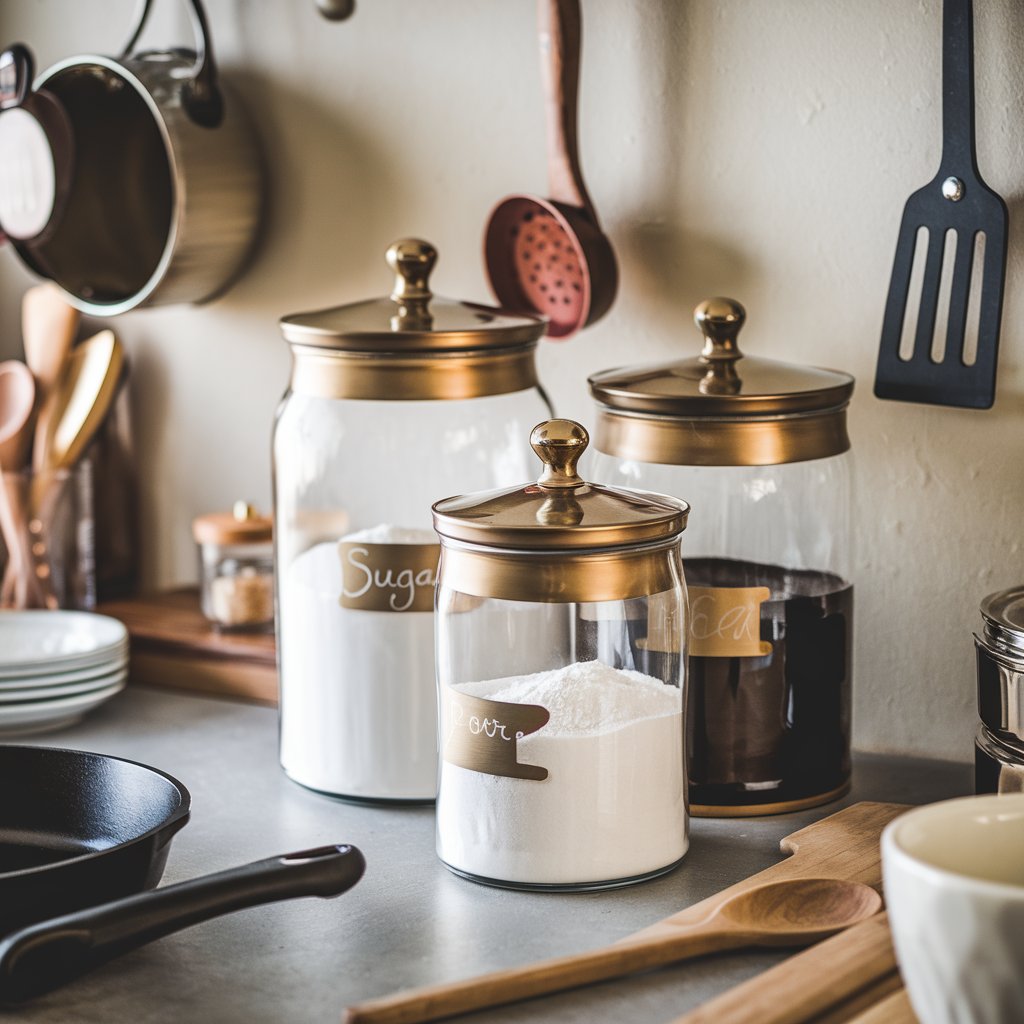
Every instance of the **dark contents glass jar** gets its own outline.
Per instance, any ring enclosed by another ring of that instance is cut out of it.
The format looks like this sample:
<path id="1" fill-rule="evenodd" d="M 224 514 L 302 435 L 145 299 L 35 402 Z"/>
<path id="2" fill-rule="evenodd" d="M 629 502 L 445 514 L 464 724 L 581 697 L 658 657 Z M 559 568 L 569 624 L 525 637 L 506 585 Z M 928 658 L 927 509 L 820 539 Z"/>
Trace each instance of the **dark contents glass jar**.
<path id="1" fill-rule="evenodd" d="M 701 356 L 650 366 L 611 370 L 590 377 L 591 392 L 599 404 L 593 475 L 602 482 L 687 497 L 694 509 L 685 562 L 690 599 L 688 746 L 691 810 L 695 815 L 730 816 L 775 813 L 817 805 L 841 796 L 849 788 L 853 589 L 849 579 L 850 473 L 846 412 L 854 382 L 848 374 L 743 356 L 736 342 L 746 314 L 738 302 L 719 298 L 701 303 L 694 316 L 706 339 Z"/>

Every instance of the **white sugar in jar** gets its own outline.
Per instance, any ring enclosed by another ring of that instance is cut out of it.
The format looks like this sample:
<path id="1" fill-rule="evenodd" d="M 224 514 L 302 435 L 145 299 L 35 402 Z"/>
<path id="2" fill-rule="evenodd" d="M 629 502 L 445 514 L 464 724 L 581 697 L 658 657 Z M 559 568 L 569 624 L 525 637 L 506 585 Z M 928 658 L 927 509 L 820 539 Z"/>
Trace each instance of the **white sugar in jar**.
<path id="1" fill-rule="evenodd" d="M 434 672 L 433 589 L 437 558 L 436 536 L 430 531 L 382 525 L 316 544 L 293 559 L 280 583 L 282 603 L 287 610 L 281 625 L 281 673 L 294 682 L 282 707 L 281 760 L 288 774 L 312 788 L 362 799 L 431 800 L 435 797 L 437 746 Z"/>

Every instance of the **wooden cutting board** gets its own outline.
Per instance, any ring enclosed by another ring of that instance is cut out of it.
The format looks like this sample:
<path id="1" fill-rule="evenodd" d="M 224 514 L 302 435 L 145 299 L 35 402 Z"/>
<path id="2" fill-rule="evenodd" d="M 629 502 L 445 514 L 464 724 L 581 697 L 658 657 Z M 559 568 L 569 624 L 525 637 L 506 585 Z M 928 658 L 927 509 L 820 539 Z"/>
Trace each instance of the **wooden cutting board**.
<path id="1" fill-rule="evenodd" d="M 906 805 L 871 802 L 860 802 L 810 825 L 784 838 L 780 844 L 781 850 L 790 856 L 776 864 L 714 895 L 622 940 L 624 942 L 674 933 L 678 927 L 704 920 L 718 905 L 738 892 L 769 882 L 790 878 L 823 877 L 862 882 L 880 891 L 882 886 L 880 836 L 885 825 L 910 808 Z"/>
<path id="2" fill-rule="evenodd" d="M 134 683 L 243 698 L 276 705 L 278 693 L 275 640 L 272 633 L 221 633 L 215 630 L 200 611 L 198 591 L 194 589 L 183 589 L 103 604 L 95 610 L 123 621 L 130 634 L 130 681 Z"/>
<path id="3" fill-rule="evenodd" d="M 766 971 L 717 996 L 676 1020 L 672 1024 L 809 1024 L 848 1024 L 899 989 L 900 982 L 886 914 L 883 913 L 787 959 Z"/>
<path id="4" fill-rule="evenodd" d="M 900 988 L 866 1011 L 850 1019 L 848 1024 L 918 1024 L 918 1019 L 911 1005 L 905 989 Z"/>

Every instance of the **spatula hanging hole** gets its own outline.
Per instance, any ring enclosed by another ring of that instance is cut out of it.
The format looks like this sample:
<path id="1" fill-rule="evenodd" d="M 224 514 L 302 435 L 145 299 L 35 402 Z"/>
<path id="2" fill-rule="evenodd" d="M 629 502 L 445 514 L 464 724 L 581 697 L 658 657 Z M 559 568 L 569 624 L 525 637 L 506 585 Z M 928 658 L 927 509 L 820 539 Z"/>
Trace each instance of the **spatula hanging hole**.
<path id="1" fill-rule="evenodd" d="M 962 359 L 964 366 L 973 366 L 977 358 L 980 324 L 980 314 L 982 287 L 983 283 L 986 236 L 984 232 L 978 232 L 974 237 L 973 257 L 967 307 Z"/>
<path id="2" fill-rule="evenodd" d="M 936 313 L 930 354 L 932 361 L 937 364 L 943 362 L 946 353 L 948 332 L 950 320 L 950 305 L 956 253 L 958 241 L 958 232 L 950 227 L 945 235 Z"/>
<path id="3" fill-rule="evenodd" d="M 917 231 L 913 261 L 907 292 L 907 298 L 898 353 L 900 360 L 908 361 L 913 357 L 928 245 L 929 237 L 929 229 L 922 225 Z"/>

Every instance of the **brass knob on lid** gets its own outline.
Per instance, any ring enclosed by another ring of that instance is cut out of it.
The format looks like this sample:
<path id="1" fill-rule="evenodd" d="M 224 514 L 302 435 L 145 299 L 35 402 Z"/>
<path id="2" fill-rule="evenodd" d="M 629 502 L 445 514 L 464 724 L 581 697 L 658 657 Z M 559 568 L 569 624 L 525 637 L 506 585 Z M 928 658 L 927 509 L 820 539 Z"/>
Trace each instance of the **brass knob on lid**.
<path id="1" fill-rule="evenodd" d="M 581 424 L 568 419 L 552 419 L 537 425 L 531 432 L 530 442 L 533 449 L 544 465 L 544 470 L 537 483 L 544 488 L 561 488 L 578 487 L 586 482 L 577 474 L 576 466 L 589 444 L 589 434 Z"/>
<path id="2" fill-rule="evenodd" d="M 745 322 L 746 312 L 741 304 L 732 299 L 724 297 L 714 297 L 701 302 L 694 311 L 694 321 L 704 336 L 704 345 L 699 360 L 710 368 L 698 385 L 702 394 L 717 395 L 735 394 L 739 392 L 742 382 L 737 374 L 736 363 L 744 357 L 738 345 L 738 335 Z"/>
<path id="3" fill-rule="evenodd" d="M 437 250 L 429 243 L 419 239 L 410 238 L 397 241 L 388 248 L 386 255 L 387 262 L 396 275 L 395 285 L 391 297 L 394 301 L 402 303 L 424 303 L 432 297 L 429 285 L 429 278 L 437 259 Z"/>

